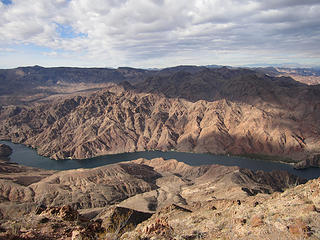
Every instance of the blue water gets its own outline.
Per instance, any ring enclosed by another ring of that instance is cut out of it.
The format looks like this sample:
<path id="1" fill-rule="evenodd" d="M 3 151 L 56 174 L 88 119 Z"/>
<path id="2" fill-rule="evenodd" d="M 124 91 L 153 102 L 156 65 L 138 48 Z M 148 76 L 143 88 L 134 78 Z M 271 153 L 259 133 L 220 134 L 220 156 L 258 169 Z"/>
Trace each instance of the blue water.
<path id="1" fill-rule="evenodd" d="M 320 177 L 320 168 L 311 168 L 300 170 L 294 169 L 291 165 L 282 163 L 248 158 L 242 157 L 205 154 L 187 153 L 170 151 L 172 152 L 150 151 L 107 155 L 81 160 L 54 160 L 38 155 L 34 149 L 25 146 L 21 144 L 16 144 L 6 141 L 0 141 L 0 143 L 4 143 L 14 149 L 9 161 L 18 163 L 22 165 L 30 166 L 44 169 L 57 170 L 63 170 L 83 168 L 92 168 L 114 163 L 133 160 L 135 159 L 142 158 L 150 159 L 160 157 L 166 159 L 176 159 L 193 166 L 212 164 L 217 164 L 229 166 L 238 166 L 242 168 L 247 168 L 253 170 L 262 170 L 266 171 L 281 170 L 287 171 L 295 175 L 308 179 L 312 179 Z"/>

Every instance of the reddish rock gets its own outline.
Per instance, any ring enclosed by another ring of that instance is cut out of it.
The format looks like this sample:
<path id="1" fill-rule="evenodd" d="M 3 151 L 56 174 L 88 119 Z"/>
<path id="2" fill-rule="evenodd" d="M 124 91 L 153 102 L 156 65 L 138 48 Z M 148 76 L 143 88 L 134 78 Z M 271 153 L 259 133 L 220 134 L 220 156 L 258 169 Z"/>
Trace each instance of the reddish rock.
<path id="1" fill-rule="evenodd" d="M 292 225 L 288 226 L 288 229 L 290 233 L 297 236 L 308 237 L 312 235 L 312 233 L 311 228 L 307 225 L 303 221 L 298 219 L 299 220 L 295 220 L 295 221 Z"/>
<path id="2" fill-rule="evenodd" d="M 74 209 L 69 205 L 67 205 L 62 207 L 61 207 L 59 211 L 59 217 L 60 217 L 64 220 L 70 221 L 74 221 L 78 219 L 79 215 L 78 211 Z"/>
<path id="3" fill-rule="evenodd" d="M 78 219 L 79 215 L 78 211 L 73 208 L 69 205 L 64 205 L 66 206 L 58 207 L 50 207 L 41 212 L 41 215 L 45 215 L 49 217 L 58 217 L 66 221 L 74 221 Z"/>
<path id="4" fill-rule="evenodd" d="M 145 233 L 149 235 L 155 235 L 166 236 L 170 236 L 170 235 L 173 231 L 173 229 L 168 223 L 165 219 L 161 219 L 157 218 L 154 223 L 153 223 L 145 228 Z"/>
<path id="5" fill-rule="evenodd" d="M 258 227 L 264 224 L 263 217 L 264 216 L 253 216 L 250 220 L 250 225 L 253 227 Z"/>

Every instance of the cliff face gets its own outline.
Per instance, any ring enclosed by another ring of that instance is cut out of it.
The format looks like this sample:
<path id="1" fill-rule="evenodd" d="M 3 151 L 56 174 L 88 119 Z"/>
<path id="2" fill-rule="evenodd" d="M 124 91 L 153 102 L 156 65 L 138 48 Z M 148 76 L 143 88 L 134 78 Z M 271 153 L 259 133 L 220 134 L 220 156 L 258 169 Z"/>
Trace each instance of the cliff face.
<path id="1" fill-rule="evenodd" d="M 282 160 L 287 157 L 297 161 L 320 152 L 320 94 L 317 88 L 296 83 L 292 79 L 263 77 L 263 78 L 251 71 L 222 69 L 213 71 L 206 69 L 195 73 L 181 72 L 173 74 L 163 73 L 156 78 L 152 77 L 143 84 L 132 85 L 124 82 L 121 86 L 113 86 L 89 96 L 79 96 L 34 107 L 1 107 L 0 112 L 0 138 L 6 139 L 36 147 L 39 154 L 57 159 L 70 157 L 80 159 L 104 154 L 150 150 L 175 150 L 201 153 L 205 152 L 223 154 L 255 154 L 277 156 Z"/>

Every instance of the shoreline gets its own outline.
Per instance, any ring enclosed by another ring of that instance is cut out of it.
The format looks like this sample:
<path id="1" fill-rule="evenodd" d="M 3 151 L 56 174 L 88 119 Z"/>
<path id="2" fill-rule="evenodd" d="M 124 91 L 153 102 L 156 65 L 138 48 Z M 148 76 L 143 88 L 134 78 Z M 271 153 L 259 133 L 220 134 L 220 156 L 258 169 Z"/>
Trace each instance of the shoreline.
<path id="1" fill-rule="evenodd" d="M 147 159 L 162 158 L 166 160 L 173 159 L 191 166 L 216 165 L 235 166 L 244 169 L 248 169 L 254 172 L 259 171 L 269 172 L 276 171 L 285 171 L 305 179 L 312 179 L 320 177 L 320 173 L 319 169 L 311 168 L 298 170 L 293 167 L 293 165 L 286 162 L 274 161 L 259 159 L 254 159 L 243 156 L 236 156 L 228 154 L 220 155 L 209 153 L 180 152 L 172 151 L 163 152 L 158 150 L 143 151 L 137 152 L 103 155 L 92 158 L 71 161 L 67 159 L 61 160 L 53 160 L 49 158 L 38 155 L 34 148 L 21 144 L 8 141 L 1 141 L 14 149 L 9 162 L 13 163 L 14 162 L 20 165 L 48 170 L 57 170 L 59 171 L 75 169 L 88 169 L 103 166 L 131 161 L 141 158 Z"/>
<path id="2" fill-rule="evenodd" d="M 233 154 L 229 153 L 225 154 L 218 154 L 209 152 L 179 151 L 174 149 L 168 150 L 170 151 L 165 151 L 154 149 L 141 151 L 121 152 L 106 154 L 97 155 L 92 157 L 86 158 L 76 158 L 68 157 L 64 159 L 55 159 L 44 155 L 40 155 L 37 150 L 37 148 L 33 148 L 31 145 L 27 145 L 23 143 L 13 142 L 10 140 L 6 138 L 0 138 L 0 142 L 7 142 L 13 144 L 22 145 L 36 152 L 39 156 L 50 159 L 50 160 L 59 161 L 66 161 L 70 160 L 79 161 L 87 161 L 90 159 L 95 159 L 103 157 L 110 157 L 124 154 L 138 153 L 136 154 L 148 152 L 146 153 L 156 152 L 163 153 L 161 154 L 169 153 L 202 154 L 206 154 L 212 156 L 227 158 L 229 157 L 234 158 L 238 158 L 249 159 L 253 160 L 269 162 L 278 163 L 284 164 L 292 167 L 293 169 L 295 164 L 301 162 L 300 160 L 296 162 L 289 158 L 284 157 L 276 155 L 276 156 L 260 154 Z M 280 160 L 277 160 L 282 158 L 289 159 L 286 161 Z M 301 169 L 296 169 L 299 170 Z"/>
<path id="3" fill-rule="evenodd" d="M 39 156 L 50 159 L 50 160 L 59 161 L 65 161 L 69 160 L 80 161 L 85 161 L 90 159 L 94 159 L 106 156 L 111 156 L 123 154 L 137 153 L 152 152 L 167 153 L 174 152 L 178 153 L 195 154 L 205 154 L 220 157 L 228 157 L 248 159 L 256 160 L 260 160 L 268 162 L 279 163 L 283 164 L 288 165 L 295 169 L 294 166 L 297 163 L 304 161 L 304 160 L 299 161 L 295 162 L 290 158 L 282 157 L 278 155 L 274 156 L 270 155 L 258 154 L 233 154 L 229 153 L 225 154 L 219 154 L 208 152 L 204 152 L 184 151 L 180 151 L 173 149 L 166 151 L 159 150 L 155 149 L 140 151 L 118 152 L 114 153 L 104 154 L 94 156 L 87 158 L 75 158 L 69 157 L 62 159 L 55 159 L 44 155 L 40 155 L 37 150 L 38 149 L 31 146 L 32 145 L 27 145 L 23 143 L 16 142 L 12 142 L 10 139 L 0 138 L 0 142 L 2 141 L 9 142 L 13 144 L 19 144 L 24 146 L 36 152 Z M 293 161 L 289 161 L 277 160 L 277 158 L 284 158 L 292 160 Z M 304 169 L 296 169 L 298 170 L 302 170 L 307 168 L 303 168 Z"/>

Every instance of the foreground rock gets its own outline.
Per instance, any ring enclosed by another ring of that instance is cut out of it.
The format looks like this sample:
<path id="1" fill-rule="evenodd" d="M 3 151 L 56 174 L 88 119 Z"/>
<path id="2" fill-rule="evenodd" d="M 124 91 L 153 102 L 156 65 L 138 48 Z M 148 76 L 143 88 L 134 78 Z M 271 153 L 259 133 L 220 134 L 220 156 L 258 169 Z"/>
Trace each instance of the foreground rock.
<path id="1" fill-rule="evenodd" d="M 4 144 L 0 144 L 0 158 L 3 157 L 9 157 L 12 153 L 12 149 L 8 146 Z"/>
<path id="2" fill-rule="evenodd" d="M 124 234 L 120 239 L 136 239 L 138 236 L 143 239 L 252 239 L 319 239 L 320 235 L 320 178 L 302 185 L 288 189 L 282 193 L 274 193 L 270 195 L 261 194 L 236 201 L 232 199 L 226 198 L 196 199 L 194 204 L 189 206 L 190 211 L 186 211 L 178 208 L 167 207 L 160 210 L 149 219 L 141 224 L 133 231 Z"/>
<path id="3" fill-rule="evenodd" d="M 97 220 L 93 221 L 80 217 L 78 211 L 67 205 L 59 207 L 51 207 L 47 209 L 39 215 L 29 214 L 24 218 L 20 218 L 19 221 L 15 220 L 10 220 L 2 224 L 2 232 L 0 232 L 0 239 L 19 239 L 36 240 L 59 239 L 79 240 L 88 239 L 100 239 L 98 236 L 106 231 L 101 225 L 102 221 Z"/>
<path id="4" fill-rule="evenodd" d="M 191 220 L 210 227 L 200 216 L 205 212 L 219 213 L 222 209 L 238 211 L 234 206 L 241 206 L 243 211 L 249 206 L 257 206 L 270 198 L 270 193 L 281 192 L 287 188 L 302 183 L 301 179 L 284 172 L 265 173 L 261 171 L 257 172 L 233 167 L 214 165 L 193 167 L 172 159 L 166 161 L 161 158 L 151 160 L 141 159 L 124 163 L 116 164 L 90 169 L 69 170 L 60 172 L 35 169 L 2 162 L 0 166 L 0 208 L 1 218 L 0 222 L 3 229 L 2 236 L 14 236 L 18 237 L 29 236 L 25 239 L 109 239 L 130 238 L 140 231 L 147 236 L 158 235 L 167 239 L 174 234 L 179 235 L 169 216 L 184 217 L 174 221 L 188 222 L 190 214 L 195 216 L 199 214 L 199 219 Z M 185 233 L 192 235 L 194 231 L 198 231 L 198 226 L 193 223 L 184 228 Z M 252 224 L 260 226 L 259 214 L 256 220 L 252 220 Z M 142 229 L 141 224 L 147 228 Z"/>
<path id="5" fill-rule="evenodd" d="M 128 232 L 134 230 L 138 224 L 150 218 L 152 215 L 151 213 L 147 213 L 138 211 L 128 208 L 119 207 L 115 207 L 111 210 L 112 212 L 105 220 L 103 224 L 106 230 L 106 236 L 107 236 L 111 239 L 116 239 L 120 236 L 126 232 Z"/>

